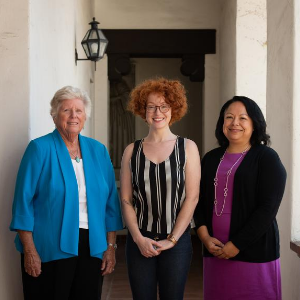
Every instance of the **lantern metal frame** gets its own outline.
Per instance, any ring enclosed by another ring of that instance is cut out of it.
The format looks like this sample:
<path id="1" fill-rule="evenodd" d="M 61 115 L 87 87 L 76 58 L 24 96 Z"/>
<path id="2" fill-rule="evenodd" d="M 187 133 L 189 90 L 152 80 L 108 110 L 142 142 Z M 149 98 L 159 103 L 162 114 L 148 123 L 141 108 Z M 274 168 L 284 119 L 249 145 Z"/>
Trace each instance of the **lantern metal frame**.
<path id="1" fill-rule="evenodd" d="M 101 30 L 97 28 L 99 23 L 93 17 L 93 21 L 88 24 L 91 25 L 91 29 L 88 30 L 83 39 L 81 43 L 82 46 L 87 57 L 86 59 L 80 58 L 78 58 L 78 53 L 76 47 L 75 50 L 75 63 L 77 66 L 77 61 L 82 60 L 87 60 L 94 61 L 95 63 L 95 71 L 96 69 L 96 62 L 103 58 L 104 55 L 107 48 L 108 42 L 108 41 Z"/>

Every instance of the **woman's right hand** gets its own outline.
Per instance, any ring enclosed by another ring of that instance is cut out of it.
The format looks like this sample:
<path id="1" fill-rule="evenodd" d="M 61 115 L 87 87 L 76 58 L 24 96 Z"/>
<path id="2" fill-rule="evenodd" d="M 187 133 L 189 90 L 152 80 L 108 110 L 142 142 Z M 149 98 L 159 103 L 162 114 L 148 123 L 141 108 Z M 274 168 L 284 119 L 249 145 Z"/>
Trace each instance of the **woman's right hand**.
<path id="1" fill-rule="evenodd" d="M 142 236 L 136 240 L 136 243 L 142 255 L 146 257 L 147 258 L 159 255 L 159 252 L 155 249 L 158 249 L 162 247 L 162 245 L 158 244 L 160 243 L 153 240 L 152 239 Z"/>
<path id="2" fill-rule="evenodd" d="M 34 277 L 38 277 L 41 273 L 42 272 L 41 267 L 41 260 L 34 243 L 32 233 L 31 231 L 17 230 L 19 236 L 23 245 L 24 255 L 24 264 L 25 272 Z"/>
<path id="3" fill-rule="evenodd" d="M 25 272 L 27 273 L 33 277 L 38 277 L 41 273 L 42 272 L 41 267 L 41 260 L 37 251 L 32 251 L 28 252 L 24 252 L 24 264 Z"/>
<path id="4" fill-rule="evenodd" d="M 207 250 L 208 250 L 212 255 L 217 256 L 219 255 L 219 250 L 224 247 L 224 244 L 222 242 L 215 238 L 209 235 L 204 238 L 202 238 L 202 241 Z"/>

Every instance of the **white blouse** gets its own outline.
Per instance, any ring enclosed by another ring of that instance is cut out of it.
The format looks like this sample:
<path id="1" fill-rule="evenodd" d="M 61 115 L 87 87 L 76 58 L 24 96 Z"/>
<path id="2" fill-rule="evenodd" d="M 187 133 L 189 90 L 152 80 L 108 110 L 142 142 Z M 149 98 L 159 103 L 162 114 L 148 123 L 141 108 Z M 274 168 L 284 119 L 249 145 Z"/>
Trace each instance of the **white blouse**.
<path id="1" fill-rule="evenodd" d="M 87 206 L 86 189 L 85 178 L 83 166 L 83 161 L 81 158 L 79 163 L 72 159 L 72 162 L 76 177 L 78 186 L 79 202 L 79 228 L 89 229 L 88 228 L 88 215 Z"/>

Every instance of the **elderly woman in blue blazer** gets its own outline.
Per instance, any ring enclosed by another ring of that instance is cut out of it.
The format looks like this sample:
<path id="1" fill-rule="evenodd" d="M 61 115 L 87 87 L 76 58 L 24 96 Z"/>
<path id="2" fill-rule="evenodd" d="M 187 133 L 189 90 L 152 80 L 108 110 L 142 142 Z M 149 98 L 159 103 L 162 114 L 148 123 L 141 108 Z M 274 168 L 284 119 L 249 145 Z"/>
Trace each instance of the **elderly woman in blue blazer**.
<path id="1" fill-rule="evenodd" d="M 18 233 L 15 241 L 17 250 L 21 252 L 23 288 L 25 299 L 101 299 L 102 276 L 113 272 L 115 263 L 116 231 L 123 228 L 118 196 L 115 184 L 114 171 L 107 151 L 104 145 L 93 139 L 79 135 L 91 110 L 90 99 L 86 93 L 76 88 L 68 86 L 57 91 L 51 102 L 51 115 L 54 121 L 56 128 L 53 132 L 31 141 L 26 150 L 21 163 L 17 178 L 13 207 L 13 214 L 10 229 Z"/>

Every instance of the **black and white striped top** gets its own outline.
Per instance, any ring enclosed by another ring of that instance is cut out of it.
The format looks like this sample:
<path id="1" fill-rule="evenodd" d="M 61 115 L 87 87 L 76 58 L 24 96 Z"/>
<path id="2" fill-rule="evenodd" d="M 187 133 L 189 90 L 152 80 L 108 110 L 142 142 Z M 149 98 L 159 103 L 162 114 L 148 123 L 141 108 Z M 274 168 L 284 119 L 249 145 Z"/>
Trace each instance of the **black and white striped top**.
<path id="1" fill-rule="evenodd" d="M 139 228 L 148 231 L 158 233 L 170 233 L 174 226 L 175 222 L 185 198 L 185 167 L 186 163 L 185 146 L 186 140 L 178 136 L 174 148 L 170 156 L 164 161 L 158 164 L 154 163 L 145 157 L 143 150 L 143 139 L 135 142 L 132 156 L 130 162 L 131 166 L 133 190 L 133 204 L 135 208 Z"/>

